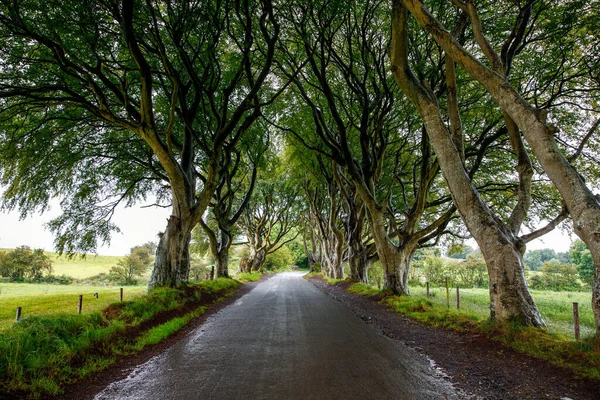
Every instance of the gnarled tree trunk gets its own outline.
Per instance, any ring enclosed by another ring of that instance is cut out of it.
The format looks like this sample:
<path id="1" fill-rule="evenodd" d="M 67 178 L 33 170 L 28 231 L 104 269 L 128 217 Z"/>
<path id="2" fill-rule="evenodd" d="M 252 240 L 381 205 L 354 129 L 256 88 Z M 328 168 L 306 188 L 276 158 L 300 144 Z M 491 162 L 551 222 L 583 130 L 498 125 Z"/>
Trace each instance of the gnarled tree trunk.
<path id="1" fill-rule="evenodd" d="M 173 215 L 168 220 L 167 227 L 164 233 L 161 237 L 156 250 L 155 262 L 148 285 L 149 290 L 155 287 L 162 286 L 175 286 L 187 281 L 189 273 L 189 244 L 191 237 L 191 230 L 189 221 L 186 222 Z"/>

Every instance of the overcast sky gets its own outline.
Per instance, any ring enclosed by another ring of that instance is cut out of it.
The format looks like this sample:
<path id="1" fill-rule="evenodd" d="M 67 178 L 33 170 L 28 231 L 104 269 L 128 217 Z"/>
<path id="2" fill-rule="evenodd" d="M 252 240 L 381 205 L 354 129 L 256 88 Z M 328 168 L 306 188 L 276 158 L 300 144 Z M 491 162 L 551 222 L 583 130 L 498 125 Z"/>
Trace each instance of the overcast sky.
<path id="1" fill-rule="evenodd" d="M 98 254 L 105 255 L 126 255 L 132 247 L 150 241 L 157 242 L 157 234 L 165 229 L 170 209 L 160 208 L 145 208 L 137 207 L 127 208 L 119 207 L 114 216 L 114 221 L 120 228 L 122 232 L 113 235 L 110 245 L 98 248 Z M 0 248 L 14 248 L 18 246 L 25 245 L 35 248 L 42 248 L 47 251 L 54 251 L 52 234 L 44 229 L 44 225 L 61 211 L 57 204 L 52 210 L 40 216 L 30 217 L 21 221 L 17 212 L 7 213 L 0 213 Z M 557 229 L 542 238 L 532 242 L 527 246 L 528 250 L 551 248 L 558 252 L 568 251 L 570 245 L 575 238 L 567 235 Z M 469 245 L 476 247 L 475 241 L 469 241 Z"/>
<path id="2" fill-rule="evenodd" d="M 132 247 L 149 241 L 158 242 L 157 234 L 165 229 L 170 209 L 153 207 L 149 208 L 134 207 L 130 208 L 118 207 L 112 220 L 121 228 L 121 233 L 113 234 L 110 244 L 98 248 L 98 254 L 105 255 L 126 255 Z M 60 213 L 60 207 L 56 204 L 51 210 L 40 216 L 29 217 L 24 220 L 19 220 L 19 212 L 0 213 L 0 248 L 14 248 L 18 246 L 25 245 L 35 248 L 42 248 L 47 251 L 54 251 L 52 234 L 44 228 L 44 224 Z"/>

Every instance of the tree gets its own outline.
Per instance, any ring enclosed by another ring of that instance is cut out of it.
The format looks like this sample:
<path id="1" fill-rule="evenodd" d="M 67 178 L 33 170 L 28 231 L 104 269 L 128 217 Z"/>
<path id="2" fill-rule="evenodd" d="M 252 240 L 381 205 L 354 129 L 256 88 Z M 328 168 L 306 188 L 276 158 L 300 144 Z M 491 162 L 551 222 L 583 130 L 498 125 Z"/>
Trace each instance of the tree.
<path id="1" fill-rule="evenodd" d="M 145 273 L 150 266 L 152 259 L 151 254 L 145 245 L 133 247 L 128 255 L 122 258 L 118 261 L 116 266 L 112 266 L 109 273 L 119 278 L 124 284 L 131 284 L 135 283 L 135 277 L 139 276 Z"/>
<path id="2" fill-rule="evenodd" d="M 52 275 L 52 270 L 51 261 L 49 257 L 45 255 L 43 249 L 32 249 L 27 246 L 20 246 L 15 249 L 7 252 L 0 252 L 0 276 L 9 278 L 13 280 L 21 281 L 25 279 L 40 279 L 45 273 L 48 277 Z"/>
<path id="3" fill-rule="evenodd" d="M 399 294 L 408 294 L 408 278 L 412 256 L 418 247 L 432 244 L 446 229 L 455 212 L 449 197 L 428 199 L 428 195 L 440 186 L 439 168 L 421 129 L 406 104 L 396 101 L 395 87 L 388 72 L 387 59 L 387 35 L 381 31 L 385 24 L 383 3 L 379 1 L 368 1 L 357 3 L 326 3 L 310 1 L 300 5 L 289 18 L 291 22 L 290 33 L 286 32 L 290 48 L 302 49 L 301 53 L 285 53 L 285 64 L 280 70 L 284 76 L 290 77 L 290 73 L 306 63 L 306 68 L 293 80 L 297 95 L 305 102 L 307 118 L 302 120 L 304 125 L 289 123 L 281 129 L 308 148 L 334 164 L 333 169 L 340 190 L 352 189 L 344 195 L 346 208 L 352 207 L 356 217 L 367 210 L 370 231 L 385 272 L 385 287 Z M 347 232 L 355 232 L 362 222 L 359 218 L 351 218 L 355 221 Z M 339 207 L 339 200 L 329 195 L 330 206 Z M 351 248 L 353 253 L 362 256 L 364 248 Z M 328 238 L 336 234 L 332 225 L 332 235 L 321 235 Z M 338 166 L 343 169 L 344 174 L 339 174 Z M 361 198 L 350 203 L 349 198 Z M 361 234 L 353 237 L 362 239 Z"/>
<path id="4" fill-rule="evenodd" d="M 398 84 L 413 104 L 423 120 L 426 130 L 439 161 L 440 167 L 447 182 L 455 204 L 469 230 L 477 242 L 486 261 L 490 282 L 491 320 L 505 321 L 516 320 L 525 325 L 541 326 L 544 324 L 536 305 L 528 290 L 525 279 L 522 258 L 524 240 L 517 237 L 530 203 L 530 194 L 526 174 L 520 175 L 519 200 L 506 224 L 499 220 L 482 200 L 465 169 L 460 149 L 462 130 L 457 102 L 451 98 L 448 102 L 450 125 L 450 132 L 442 118 L 439 103 L 435 94 L 416 79 L 409 64 L 409 45 L 408 14 L 403 1 L 394 0 L 392 12 L 392 70 Z M 455 87 L 456 78 L 453 66 L 446 63 L 446 79 L 450 87 Z M 521 143 L 514 143 L 516 150 L 521 147 Z M 450 93 L 457 94 L 453 89 Z"/>
<path id="5" fill-rule="evenodd" d="M 299 193 L 298 188 L 290 187 L 286 181 L 286 172 L 284 166 L 278 164 L 278 160 L 274 159 L 270 169 L 264 171 L 252 198 L 243 212 L 239 222 L 248 240 L 250 251 L 250 261 L 247 265 L 247 271 L 241 272 L 262 271 L 267 255 L 274 252 L 296 238 L 300 232 L 295 229 L 302 211 L 298 209 Z"/>
<path id="6" fill-rule="evenodd" d="M 202 219 L 199 222 L 209 239 L 210 249 L 215 261 L 215 277 L 228 277 L 229 252 L 235 235 L 235 225 L 247 207 L 254 189 L 257 175 L 258 164 L 265 149 L 265 145 L 261 143 L 251 143 L 255 148 L 247 148 L 245 158 L 240 151 L 226 155 L 220 166 L 220 180 L 210 205 L 211 216 L 216 224 L 210 224 Z M 240 192 L 244 193 L 240 199 Z"/>
<path id="7" fill-rule="evenodd" d="M 507 80 L 505 74 L 498 74 L 494 66 L 498 64 L 506 54 L 516 54 L 511 49 L 510 43 L 519 29 L 514 29 L 509 39 L 509 45 L 498 55 L 486 37 L 477 7 L 470 1 L 451 1 L 468 16 L 478 48 L 486 57 L 492 68 L 488 68 L 475 57 L 473 52 L 467 51 L 429 11 L 420 0 L 402 0 L 401 2 L 415 18 L 418 24 L 427 31 L 443 50 L 472 77 L 484 86 L 494 100 L 506 114 L 510 116 L 521 131 L 523 136 L 542 167 L 561 195 L 571 215 L 575 232 L 586 244 L 590 250 L 595 267 L 595 277 L 592 287 L 592 306 L 596 323 L 596 334 L 600 336 L 600 271 L 600 237 L 596 234 L 600 221 L 600 203 L 570 161 L 574 161 L 580 154 L 586 142 L 590 139 L 597 124 L 593 124 L 571 157 L 566 157 L 559 147 L 556 138 L 559 130 L 548 118 L 548 110 L 541 110 L 522 97 Z M 540 34 L 540 39 L 568 37 L 569 41 L 558 40 L 563 50 L 577 52 L 573 58 L 577 64 L 571 67 L 588 69 L 593 66 L 598 67 L 600 60 L 594 51 L 593 31 L 597 29 L 597 11 L 585 2 L 559 2 L 557 7 L 548 8 L 553 12 L 562 11 L 567 18 L 561 22 L 570 24 L 569 29 L 575 28 L 572 35 L 563 34 L 550 36 L 544 30 Z M 521 11 L 529 6 L 519 7 L 519 20 L 528 15 L 527 10 Z M 584 73 L 578 76 L 590 76 L 592 85 L 597 84 L 593 75 Z M 533 29 L 528 30 L 526 22 L 522 25 L 525 31 L 539 33 Z M 589 88 L 582 88 L 580 94 L 590 93 Z M 588 25 L 580 26 L 572 25 L 582 22 Z M 568 80 L 563 79 L 561 83 L 566 84 Z M 586 57 L 589 61 L 579 61 Z M 551 101 L 557 97 L 552 95 Z"/>
<path id="8" fill-rule="evenodd" d="M 9 208 L 19 207 L 24 214 L 46 208 L 50 197 L 62 195 L 64 214 L 49 225 L 57 235 L 56 244 L 60 251 L 94 251 L 98 237 L 105 241 L 116 227 L 109 222 L 116 205 L 123 202 L 129 205 L 152 194 L 171 206 L 172 214 L 159 242 L 149 286 L 176 285 L 188 279 L 190 233 L 204 213 L 219 182 L 219 164 L 222 158 L 233 150 L 243 135 L 260 115 L 262 106 L 270 102 L 276 85 L 266 86 L 280 27 L 270 0 L 219 1 L 191 2 L 114 0 L 82 2 L 23 2 L 3 0 L 0 16 L 0 46 L 6 56 L 0 61 L 1 183 L 9 186 L 4 195 L 4 205 Z"/>
<path id="9" fill-rule="evenodd" d="M 569 253 L 570 262 L 576 266 L 579 275 L 582 281 L 588 284 L 592 284 L 594 279 L 594 263 L 592 258 L 591 253 L 583 241 L 577 240 L 571 245 L 568 255 Z"/>

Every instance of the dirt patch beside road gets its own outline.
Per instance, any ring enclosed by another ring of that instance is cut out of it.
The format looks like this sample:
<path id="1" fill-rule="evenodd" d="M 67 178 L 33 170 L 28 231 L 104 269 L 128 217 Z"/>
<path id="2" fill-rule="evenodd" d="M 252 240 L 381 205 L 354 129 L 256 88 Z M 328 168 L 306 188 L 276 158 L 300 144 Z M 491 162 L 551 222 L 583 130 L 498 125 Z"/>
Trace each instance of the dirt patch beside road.
<path id="1" fill-rule="evenodd" d="M 461 334 L 451 331 L 425 326 L 401 314 L 394 312 L 388 307 L 380 303 L 378 298 L 353 294 L 345 290 L 351 283 L 343 282 L 333 285 L 329 285 L 319 277 L 310 277 L 310 281 L 324 292 L 342 303 L 367 324 L 371 325 L 383 335 L 402 342 L 430 358 L 433 365 L 449 376 L 450 381 L 459 388 L 476 395 L 483 399 L 497 400 L 518 399 L 556 399 L 569 398 L 575 400 L 600 398 L 600 382 L 576 378 L 571 371 L 550 364 L 544 361 L 523 355 L 481 335 Z"/>

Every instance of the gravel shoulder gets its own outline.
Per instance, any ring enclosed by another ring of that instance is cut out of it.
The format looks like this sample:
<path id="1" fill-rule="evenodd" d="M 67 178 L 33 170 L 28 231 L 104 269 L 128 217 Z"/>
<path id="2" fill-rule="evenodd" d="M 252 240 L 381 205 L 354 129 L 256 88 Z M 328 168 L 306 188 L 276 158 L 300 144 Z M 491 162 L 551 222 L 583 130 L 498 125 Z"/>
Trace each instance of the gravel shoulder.
<path id="1" fill-rule="evenodd" d="M 574 399 L 600 399 L 600 382 L 577 378 L 571 371 L 550 364 L 542 360 L 523 355 L 483 336 L 470 334 L 461 334 L 441 329 L 425 326 L 401 314 L 394 312 L 386 306 L 380 303 L 378 298 L 353 294 L 345 290 L 350 284 L 345 281 L 331 286 L 318 277 L 310 277 L 310 281 L 328 295 L 341 302 L 362 320 L 383 335 L 403 343 L 430 358 L 431 362 L 442 374 L 446 374 L 456 388 L 475 394 L 480 399 Z"/>

